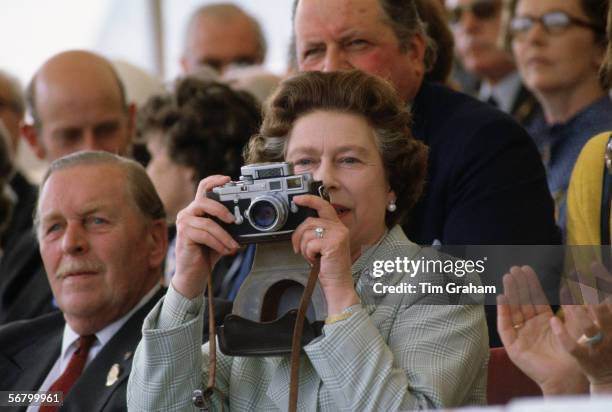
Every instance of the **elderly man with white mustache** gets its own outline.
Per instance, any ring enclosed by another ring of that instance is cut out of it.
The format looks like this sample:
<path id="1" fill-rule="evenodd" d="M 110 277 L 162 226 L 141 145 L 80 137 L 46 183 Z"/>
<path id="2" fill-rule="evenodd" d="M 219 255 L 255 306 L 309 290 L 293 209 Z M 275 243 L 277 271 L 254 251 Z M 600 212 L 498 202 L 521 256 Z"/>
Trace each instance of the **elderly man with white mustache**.
<path id="1" fill-rule="evenodd" d="M 53 392 L 58 391 L 63 394 L 63 410 L 96 411 L 125 410 L 127 378 L 131 368 L 132 354 L 141 337 L 141 327 L 144 317 L 163 294 L 160 284 L 162 266 L 167 246 L 167 231 L 163 205 L 144 169 L 136 162 L 105 152 L 79 152 L 54 161 L 43 180 L 36 210 L 35 226 L 41 254 L 55 301 L 61 311 L 30 320 L 11 323 L 0 329 L 0 388 L 15 394 L 27 390 Z M 32 406 L 27 410 L 54 411 L 58 406 L 56 397 L 52 397 L 52 405 Z"/>

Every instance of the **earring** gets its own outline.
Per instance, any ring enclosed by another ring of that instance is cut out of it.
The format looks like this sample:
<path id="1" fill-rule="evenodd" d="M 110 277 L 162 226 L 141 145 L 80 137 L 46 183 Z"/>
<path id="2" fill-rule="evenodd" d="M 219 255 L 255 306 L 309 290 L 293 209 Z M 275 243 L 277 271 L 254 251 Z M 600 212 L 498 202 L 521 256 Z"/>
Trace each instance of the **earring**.
<path id="1" fill-rule="evenodd" d="M 387 210 L 392 213 L 396 211 L 397 209 L 397 207 L 394 200 L 391 200 L 387 206 Z"/>

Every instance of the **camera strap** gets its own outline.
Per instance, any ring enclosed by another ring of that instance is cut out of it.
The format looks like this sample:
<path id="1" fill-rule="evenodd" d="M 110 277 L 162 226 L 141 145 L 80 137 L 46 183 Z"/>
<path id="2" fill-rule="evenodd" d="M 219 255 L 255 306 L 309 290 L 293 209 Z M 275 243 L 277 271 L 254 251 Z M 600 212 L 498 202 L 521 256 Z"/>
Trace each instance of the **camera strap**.
<path id="1" fill-rule="evenodd" d="M 299 376 L 300 356 L 302 348 L 302 338 L 306 315 L 318 277 L 320 269 L 320 262 L 318 257 L 314 264 L 311 268 L 306 285 L 301 298 L 293 330 L 290 360 L 290 372 L 289 399 L 288 412 L 295 412 L 297 408 L 299 381 Z M 208 380 L 206 390 L 197 397 L 200 396 L 205 399 L 210 399 L 214 393 L 218 393 L 221 399 L 222 411 L 224 403 L 224 394 L 215 386 L 216 372 L 216 331 L 213 299 L 212 276 L 208 276 L 208 294 L 209 351 Z M 203 402 L 198 401 L 197 404 L 203 404 Z"/>
<path id="2" fill-rule="evenodd" d="M 216 372 L 216 328 L 214 310 L 212 276 L 209 276 L 207 283 L 208 306 L 209 338 L 209 369 L 208 380 L 206 390 L 202 393 L 193 398 L 197 406 L 203 406 L 203 399 L 211 399 L 214 392 L 218 393 L 221 399 L 221 411 L 224 412 L 224 394 L 215 386 Z M 202 399 L 196 399 L 196 397 L 200 397 L 201 395 Z"/>
<path id="3" fill-rule="evenodd" d="M 320 267 L 320 259 L 318 256 L 315 262 L 311 269 L 306 286 L 301 299 L 295 324 L 293 333 L 291 353 L 290 363 L 291 367 L 290 376 L 290 387 L 288 412 L 294 412 L 297 410 L 297 404 L 298 396 L 300 355 L 302 347 L 302 336 L 305 317 L 319 273 Z"/>

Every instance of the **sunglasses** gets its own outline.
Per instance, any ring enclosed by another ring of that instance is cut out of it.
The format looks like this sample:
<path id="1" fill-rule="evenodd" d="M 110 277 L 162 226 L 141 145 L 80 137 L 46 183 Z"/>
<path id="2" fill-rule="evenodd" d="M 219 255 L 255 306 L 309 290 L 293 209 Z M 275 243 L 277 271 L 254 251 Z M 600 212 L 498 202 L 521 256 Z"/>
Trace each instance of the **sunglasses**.
<path id="1" fill-rule="evenodd" d="M 470 11 L 477 19 L 484 20 L 495 18 L 499 13 L 501 2 L 498 0 L 476 0 L 468 4 L 462 5 L 446 10 L 449 23 L 454 25 L 460 22 L 464 13 Z"/>
<path id="2" fill-rule="evenodd" d="M 523 36 L 527 33 L 539 22 L 548 34 L 554 35 L 562 33 L 572 26 L 577 26 L 591 29 L 597 32 L 602 32 L 603 29 L 587 21 L 573 17 L 562 11 L 551 11 L 539 17 L 525 16 L 514 16 L 510 22 L 510 33 L 514 38 Z"/>

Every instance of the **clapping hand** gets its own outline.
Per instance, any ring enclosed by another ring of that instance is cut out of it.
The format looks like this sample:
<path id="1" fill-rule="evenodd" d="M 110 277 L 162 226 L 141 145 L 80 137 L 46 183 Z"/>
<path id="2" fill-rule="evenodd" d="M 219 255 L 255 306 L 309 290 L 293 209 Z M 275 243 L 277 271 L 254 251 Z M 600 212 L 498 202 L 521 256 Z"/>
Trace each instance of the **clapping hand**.
<path id="1" fill-rule="evenodd" d="M 571 318 L 580 336 L 577 340 L 574 334 L 570 333 L 565 325 L 557 318 L 551 319 L 551 328 L 557 340 L 566 353 L 572 356 L 577 362 L 581 370 L 589 380 L 591 393 L 612 393 L 612 297 L 607 297 L 602 303 L 583 306 L 575 305 L 564 305 L 563 309 L 566 317 Z M 594 263 L 591 268 L 596 277 L 609 282 L 612 277 L 601 263 Z"/>
<path id="2" fill-rule="evenodd" d="M 521 370 L 538 384 L 545 395 L 583 393 L 588 390 L 588 384 L 576 360 L 565 348 L 553 332 L 550 322 L 554 321 L 557 326 L 562 321 L 555 316 L 545 296 L 536 274 L 530 266 L 514 267 L 503 277 L 504 293 L 498 297 L 498 330 L 504 346 L 510 358 Z M 577 324 L 570 319 L 566 319 L 565 331 L 568 339 L 576 339 L 581 333 Z"/>

